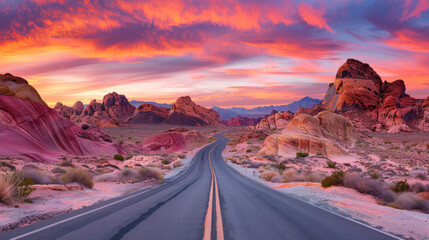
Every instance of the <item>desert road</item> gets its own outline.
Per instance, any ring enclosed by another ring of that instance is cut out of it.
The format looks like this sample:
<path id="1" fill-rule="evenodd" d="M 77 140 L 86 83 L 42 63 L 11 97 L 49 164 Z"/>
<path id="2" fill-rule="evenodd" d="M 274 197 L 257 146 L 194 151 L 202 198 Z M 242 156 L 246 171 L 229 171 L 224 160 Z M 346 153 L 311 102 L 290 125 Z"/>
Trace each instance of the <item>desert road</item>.
<path id="1" fill-rule="evenodd" d="M 324 210 L 269 188 L 240 174 L 226 164 L 221 154 L 228 139 L 218 134 L 218 140 L 206 146 L 197 153 L 189 167 L 175 178 L 166 180 L 159 186 L 138 191 L 128 195 L 88 207 L 1 234 L 0 239 L 71 239 L 75 240 L 92 239 L 151 239 L 155 240 L 172 239 L 176 240 L 211 239 L 327 239 L 378 239 L 401 239 L 395 236 Z"/>

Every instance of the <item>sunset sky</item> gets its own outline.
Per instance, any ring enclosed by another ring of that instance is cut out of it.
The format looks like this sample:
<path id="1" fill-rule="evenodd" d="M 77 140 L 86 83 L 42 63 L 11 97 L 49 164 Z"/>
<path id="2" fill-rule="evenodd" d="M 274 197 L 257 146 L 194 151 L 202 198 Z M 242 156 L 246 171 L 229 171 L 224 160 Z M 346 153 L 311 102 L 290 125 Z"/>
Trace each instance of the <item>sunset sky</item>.
<path id="1" fill-rule="evenodd" d="M 370 64 L 384 80 L 403 79 L 407 86 L 407 92 L 414 97 L 422 98 L 429 95 L 429 0 L 379 1 L 308 1 L 244 0 L 186 1 L 180 0 L 136 1 L 114 0 L 98 1 L 82 0 L 0 0 L 0 73 L 8 72 L 25 78 L 36 88 L 47 103 L 53 105 L 59 101 L 70 105 L 79 99 L 86 104 L 93 99 L 100 99 L 109 92 L 115 91 L 126 95 L 129 99 L 170 103 L 180 96 L 189 95 L 198 103 L 205 106 L 239 106 L 250 107 L 258 105 L 285 104 L 305 96 L 323 98 L 329 82 L 333 82 L 338 68 L 348 58 L 354 58 Z"/>

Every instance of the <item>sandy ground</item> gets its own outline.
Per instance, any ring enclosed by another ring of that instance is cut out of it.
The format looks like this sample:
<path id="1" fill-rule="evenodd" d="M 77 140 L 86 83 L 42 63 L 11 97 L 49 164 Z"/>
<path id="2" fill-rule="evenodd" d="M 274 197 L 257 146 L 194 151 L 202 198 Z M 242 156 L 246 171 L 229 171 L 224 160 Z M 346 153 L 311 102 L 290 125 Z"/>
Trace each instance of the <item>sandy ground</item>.
<path id="1" fill-rule="evenodd" d="M 376 200 L 372 196 L 359 193 L 356 190 L 343 187 L 332 187 L 325 189 L 321 187 L 319 183 L 298 182 L 286 183 L 275 183 L 267 182 L 259 178 L 259 174 L 257 169 L 245 168 L 240 165 L 234 164 L 228 161 L 228 165 L 235 169 L 242 174 L 256 181 L 258 181 L 283 193 L 288 194 L 322 208 L 365 223 L 372 226 L 403 237 L 413 239 L 429 239 L 429 214 L 411 211 L 395 209 L 377 204 Z M 224 157 L 230 155 L 225 152 Z"/>

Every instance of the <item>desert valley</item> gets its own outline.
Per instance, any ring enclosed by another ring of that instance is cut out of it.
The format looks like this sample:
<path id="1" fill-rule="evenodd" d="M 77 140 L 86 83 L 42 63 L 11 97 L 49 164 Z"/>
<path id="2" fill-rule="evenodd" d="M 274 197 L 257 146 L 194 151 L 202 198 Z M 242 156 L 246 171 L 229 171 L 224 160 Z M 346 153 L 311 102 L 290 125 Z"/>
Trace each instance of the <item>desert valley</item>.
<path id="1" fill-rule="evenodd" d="M 3 232 L 144 188 L 154 187 L 175 176 L 188 167 L 193 157 L 201 147 L 215 141 L 219 132 L 229 139 L 222 155 L 227 164 L 246 176 L 261 182 L 269 187 L 382 229 L 405 238 L 423 239 L 427 238 L 429 214 L 429 99 L 416 99 L 406 93 L 405 81 L 386 82 L 367 64 L 349 58 L 338 70 L 333 83 L 329 84 L 324 99 L 318 103 L 292 111 L 277 111 L 274 106 L 271 113 L 256 118 L 239 116 L 221 121 L 217 111 L 199 106 L 188 96 L 179 98 L 168 108 L 147 103 L 134 107 L 124 95 L 114 92 L 106 94 L 101 101 L 93 100 L 87 106 L 79 101 L 70 107 L 59 102 L 52 108 L 46 105 L 42 97 L 25 79 L 9 74 L 0 75 L 0 137 L 1 168 L 0 189 L 1 213 L 0 224 Z"/>
<path id="2" fill-rule="evenodd" d="M 0 0 L 0 240 L 135 240 L 285 240 L 429 240 L 429 0 L 329 0 L 210 0 L 202 1 L 166 0 Z"/>

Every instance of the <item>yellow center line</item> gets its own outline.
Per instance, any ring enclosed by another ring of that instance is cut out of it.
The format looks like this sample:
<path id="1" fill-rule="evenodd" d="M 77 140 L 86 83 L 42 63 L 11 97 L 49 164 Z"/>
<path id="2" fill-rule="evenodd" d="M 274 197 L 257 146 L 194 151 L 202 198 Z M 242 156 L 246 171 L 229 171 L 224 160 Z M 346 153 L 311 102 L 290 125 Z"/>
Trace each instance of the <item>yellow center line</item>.
<path id="1" fill-rule="evenodd" d="M 221 143 L 217 143 L 209 152 L 209 164 L 212 176 L 211 186 L 209 198 L 209 202 L 206 215 L 205 222 L 205 230 L 203 239 L 206 240 L 210 240 L 211 238 L 212 213 L 213 197 L 213 187 L 215 186 L 215 196 L 216 206 L 215 204 L 216 212 L 216 226 L 217 240 L 223 240 L 224 238 L 223 228 L 222 217 L 221 213 L 219 197 L 217 181 L 215 172 L 214 171 L 211 160 L 211 155 L 212 151 Z"/>

